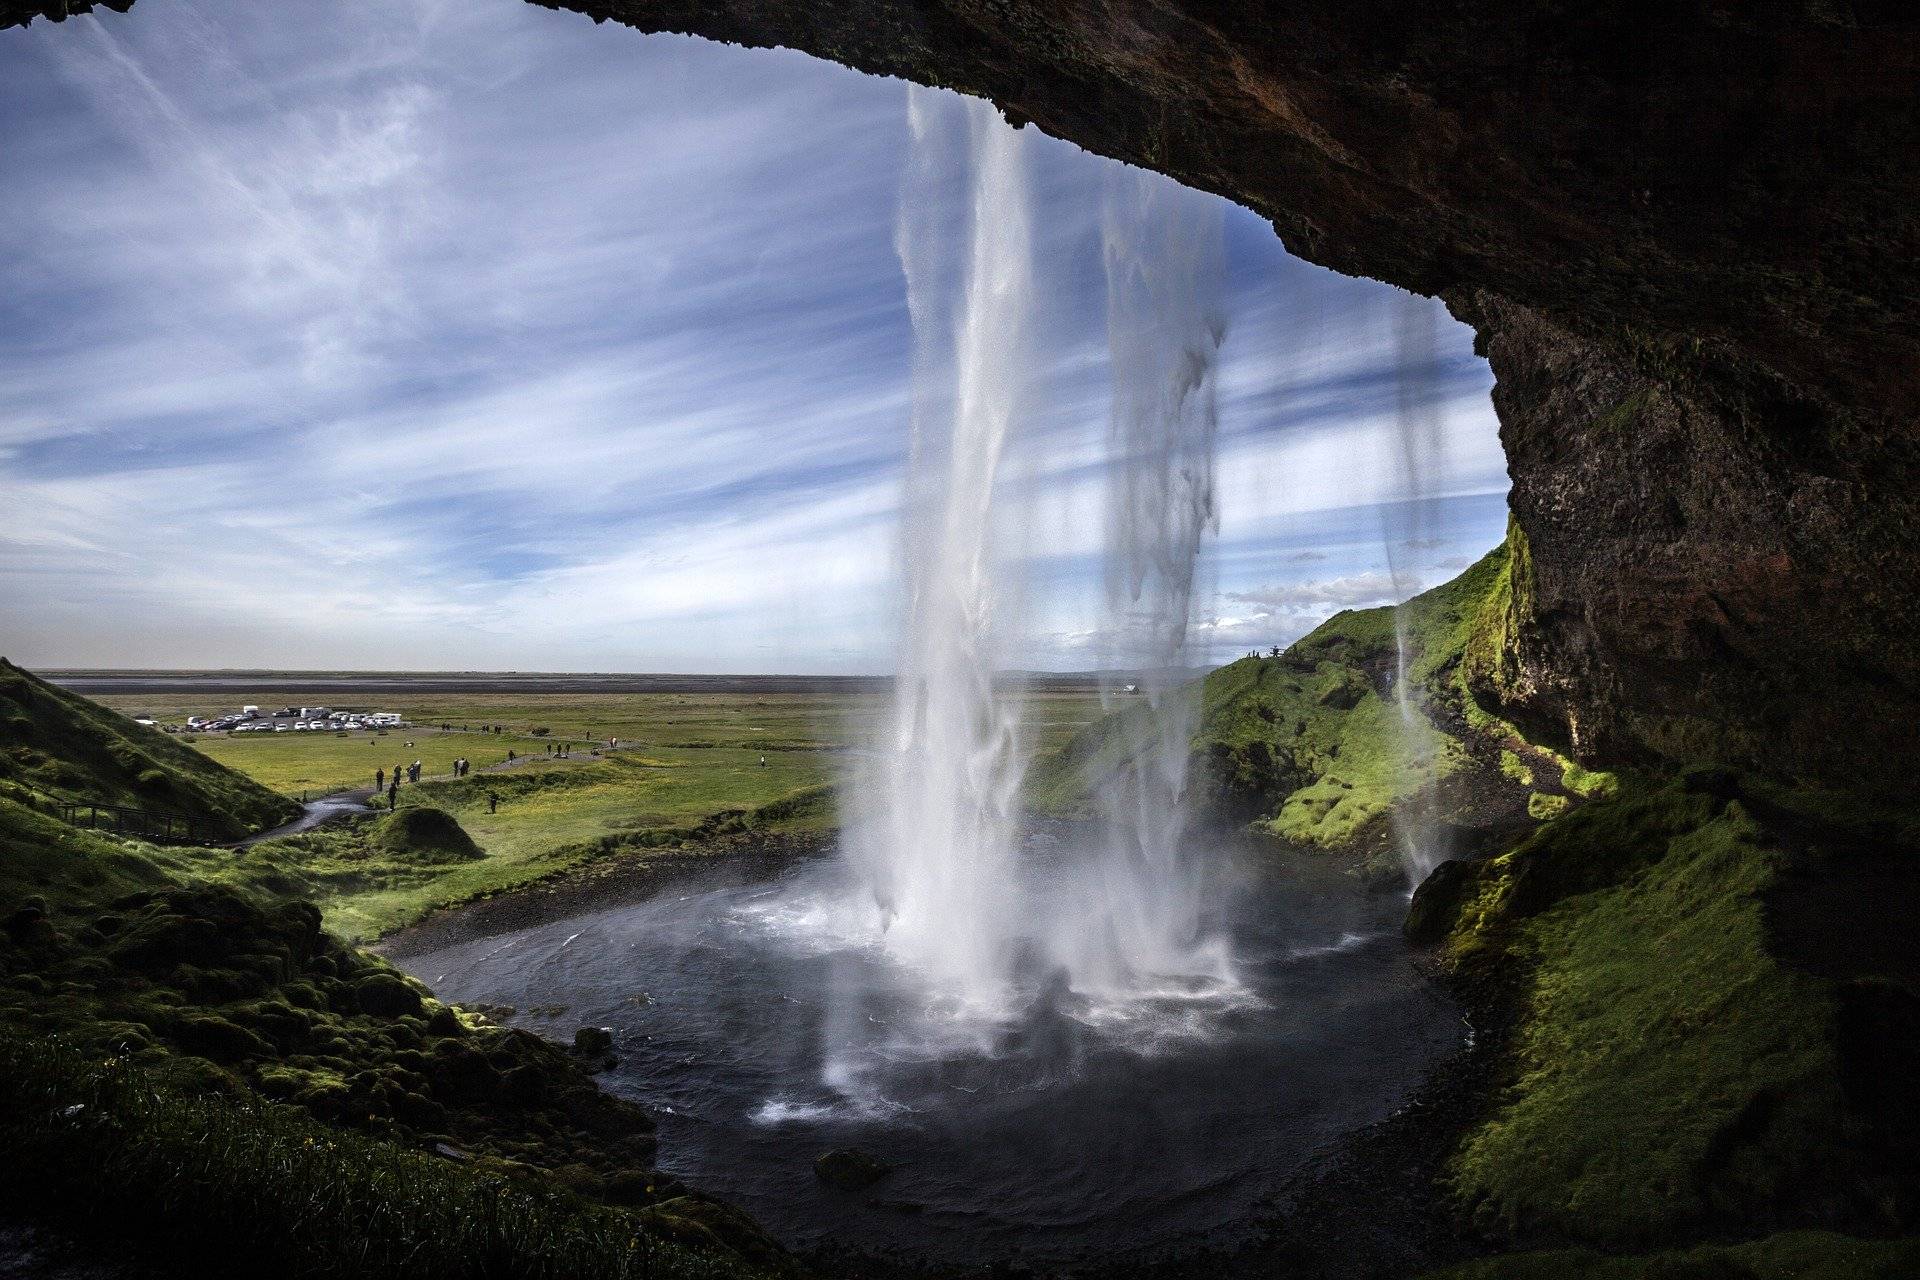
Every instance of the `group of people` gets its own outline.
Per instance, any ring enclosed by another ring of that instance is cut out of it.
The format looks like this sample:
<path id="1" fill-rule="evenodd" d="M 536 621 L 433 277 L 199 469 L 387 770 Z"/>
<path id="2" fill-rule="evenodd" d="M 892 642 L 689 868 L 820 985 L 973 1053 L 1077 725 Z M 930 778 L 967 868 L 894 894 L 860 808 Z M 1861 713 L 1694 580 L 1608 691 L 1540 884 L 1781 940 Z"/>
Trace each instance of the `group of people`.
<path id="1" fill-rule="evenodd" d="M 466 776 L 470 770 L 470 761 L 465 758 L 457 758 L 453 763 L 454 775 L 457 778 L 462 778 Z"/>
<path id="2" fill-rule="evenodd" d="M 382 769 L 376 769 L 376 794 L 383 789 L 386 790 L 390 811 L 397 808 L 397 795 L 403 776 L 409 784 L 418 783 L 422 768 L 422 762 L 416 759 L 411 765 L 396 766 L 390 776 Z"/>

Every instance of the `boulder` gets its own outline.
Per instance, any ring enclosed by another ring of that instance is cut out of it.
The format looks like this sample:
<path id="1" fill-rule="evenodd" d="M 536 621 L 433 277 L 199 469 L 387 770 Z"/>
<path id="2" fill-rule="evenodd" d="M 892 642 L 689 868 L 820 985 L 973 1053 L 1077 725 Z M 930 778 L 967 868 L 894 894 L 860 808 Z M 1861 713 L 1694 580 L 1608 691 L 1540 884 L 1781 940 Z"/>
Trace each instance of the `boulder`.
<path id="1" fill-rule="evenodd" d="M 610 1069 L 618 1064 L 611 1028 L 584 1026 L 577 1029 L 571 1051 L 584 1068 L 590 1072 L 597 1072 Z"/>
<path id="2" fill-rule="evenodd" d="M 395 974 L 377 972 L 364 977 L 355 988 L 356 1001 L 363 1012 L 378 1017 L 397 1017 L 405 1015 L 420 1015 L 422 1008 L 422 997 L 412 986 Z"/>
<path id="3" fill-rule="evenodd" d="M 1481 864 L 1459 860 L 1448 860 L 1440 863 L 1415 891 L 1403 927 L 1403 934 L 1409 942 L 1417 946 L 1435 945 L 1444 941 L 1452 930 L 1465 903 L 1478 886 Z"/>

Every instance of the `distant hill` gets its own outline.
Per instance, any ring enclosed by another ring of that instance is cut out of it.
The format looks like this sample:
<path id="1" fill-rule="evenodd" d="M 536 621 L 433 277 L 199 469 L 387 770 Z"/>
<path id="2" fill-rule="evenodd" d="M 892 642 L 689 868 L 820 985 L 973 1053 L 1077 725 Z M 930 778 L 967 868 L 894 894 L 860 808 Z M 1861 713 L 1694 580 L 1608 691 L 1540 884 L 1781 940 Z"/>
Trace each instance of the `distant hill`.
<path id="1" fill-rule="evenodd" d="M 195 820 L 203 829 L 235 838 L 285 821 L 299 813 L 297 805 L 166 735 L 54 685 L 0 658 L 0 780 L 53 800 L 94 802 L 167 812 Z"/>

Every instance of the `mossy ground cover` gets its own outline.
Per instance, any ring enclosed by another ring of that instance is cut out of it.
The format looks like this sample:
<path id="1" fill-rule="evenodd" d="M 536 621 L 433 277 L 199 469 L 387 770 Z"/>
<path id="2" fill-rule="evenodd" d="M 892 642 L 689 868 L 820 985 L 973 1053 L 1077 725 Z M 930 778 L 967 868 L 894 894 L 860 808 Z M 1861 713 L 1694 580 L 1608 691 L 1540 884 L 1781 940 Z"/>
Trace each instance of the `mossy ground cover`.
<path id="1" fill-rule="evenodd" d="M 193 820 L 207 835 L 237 837 L 286 820 L 297 812 L 294 806 L 256 782 L 214 765 L 186 744 L 47 683 L 0 658 L 0 780 L 15 788 L 16 798 L 101 803 L 176 814 Z"/>
<path id="2" fill-rule="evenodd" d="M 261 1196 L 304 1198 L 287 1249 L 347 1249 L 364 1236 L 384 1267 L 408 1255 L 453 1259 L 482 1246 L 509 1251 L 514 1267 L 497 1272 L 453 1265 L 441 1274 L 569 1274 L 516 1252 L 543 1240 L 561 1257 L 590 1259 L 584 1274 L 628 1275 L 620 1251 L 642 1236 L 715 1246 L 778 1263 L 779 1255 L 750 1224 L 652 1170 L 652 1120 L 600 1090 L 565 1049 L 437 1002 L 416 981 L 321 930 L 319 911 L 306 901 L 193 874 L 222 851 L 164 849 L 77 829 L 0 797 L 0 1041 L 12 1047 L 0 1073 L 14 1178 L 26 1167 L 58 1203 L 110 1203 L 119 1178 L 151 1199 L 214 1217 L 263 1214 L 246 1241 L 271 1249 L 277 1217 L 260 1209 Z M 439 856 L 459 851 L 457 829 L 411 817 L 370 820 L 360 837 L 371 846 L 407 827 L 404 856 L 417 856 L 417 826 L 435 827 Z M 447 1217 L 498 1195 L 511 1183 L 522 1217 L 442 1232 Z M 341 1175 L 335 1149 L 365 1160 L 359 1174 Z M 123 1069 L 142 1083 L 125 1097 L 108 1076 Z M 642 1210 L 617 1222 L 594 1204 Z M 732 1264 L 700 1264 L 687 1274 L 721 1274 Z M 171 1219 L 161 1213 L 140 1229 L 164 1232 Z M 70 1189 L 103 1169 L 100 1185 Z M 78 1102 L 34 1102 L 73 1092 Z"/>
<path id="3" fill-rule="evenodd" d="M 1513 983 L 1522 1014 L 1512 1053 L 1512 1074 L 1490 1119 L 1467 1135 L 1451 1167 L 1452 1189 L 1482 1230 L 1510 1237 L 1544 1235 L 1611 1246 L 1645 1244 L 1710 1224 L 1744 1227 L 1795 1220 L 1849 1222 L 1875 1230 L 1910 1228 L 1914 1190 L 1905 1172 L 1881 1159 L 1877 1120 L 1849 1098 L 1837 1032 L 1834 984 L 1781 962 L 1769 931 L 1766 898 L 1793 856 L 1770 804 L 1740 798 L 1738 784 L 1709 770 L 1660 785 L 1634 780 L 1545 826 L 1509 853 L 1479 865 L 1462 888 L 1446 961 L 1469 983 Z"/>
<path id="4" fill-rule="evenodd" d="M 97 1242 L 119 1241 L 151 1264 L 175 1263 L 200 1276 L 347 1276 L 399 1280 L 481 1276 L 538 1280 L 626 1280 L 630 1277 L 713 1280 L 765 1274 L 728 1251 L 700 1245 L 702 1209 L 689 1214 L 670 1199 L 639 1213 L 586 1201 L 558 1184 L 455 1163 L 388 1141 L 319 1124 L 297 1110 L 245 1094 L 211 1093 L 183 1084 L 177 1075 L 117 1057 L 84 1052 L 63 1041 L 28 1037 L 0 1042 L 0 1125 L 9 1155 L 0 1172 L 12 1211 L 36 1210 Z"/>
<path id="5" fill-rule="evenodd" d="M 1920 1274 L 1920 1241 L 1859 1239 L 1822 1231 L 1786 1232 L 1748 1243 L 1705 1245 L 1644 1255 L 1608 1255 L 1581 1249 L 1542 1251 L 1481 1260 L 1433 1273 L 1427 1280 L 1906 1280 Z"/>

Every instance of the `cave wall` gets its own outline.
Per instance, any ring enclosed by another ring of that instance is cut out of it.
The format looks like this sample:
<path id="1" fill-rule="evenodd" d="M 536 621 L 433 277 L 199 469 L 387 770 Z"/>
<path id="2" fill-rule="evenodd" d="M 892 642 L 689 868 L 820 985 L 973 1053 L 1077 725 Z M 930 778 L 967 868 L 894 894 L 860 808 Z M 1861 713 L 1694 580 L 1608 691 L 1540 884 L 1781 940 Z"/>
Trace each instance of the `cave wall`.
<path id="1" fill-rule="evenodd" d="M 1232 198 L 1269 218 L 1291 252 L 1326 266 L 1438 296 L 1473 326 L 1500 382 L 1494 395 L 1514 481 L 1512 508 L 1531 574 L 1516 586 L 1512 640 L 1481 696 L 1592 761 L 1711 758 L 1838 781 L 1899 778 L 1920 739 L 1920 521 L 1914 498 L 1920 398 L 1920 7 L 1903 0 L 1486 0 L 1454 5 L 1378 0 L 535 0 L 641 28 L 801 50 L 872 73 L 901 76 L 993 98 L 1010 119 Z M 0 25 L 89 7 L 74 0 L 0 0 Z"/>

